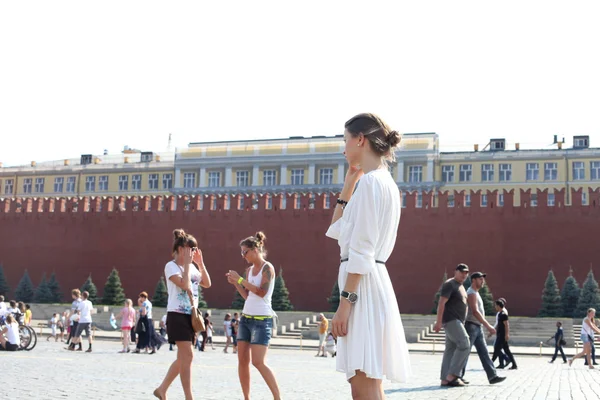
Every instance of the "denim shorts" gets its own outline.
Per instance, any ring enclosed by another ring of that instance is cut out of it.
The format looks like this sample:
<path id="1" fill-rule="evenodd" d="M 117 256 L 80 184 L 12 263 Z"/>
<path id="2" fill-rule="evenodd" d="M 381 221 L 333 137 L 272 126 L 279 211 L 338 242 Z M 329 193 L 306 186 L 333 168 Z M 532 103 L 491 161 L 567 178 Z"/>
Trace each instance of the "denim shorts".
<path id="1" fill-rule="evenodd" d="M 261 345 L 268 346 L 272 335 L 273 318 L 267 318 L 259 320 L 242 316 L 238 325 L 237 340 L 247 342 L 254 345 Z"/>
<path id="2" fill-rule="evenodd" d="M 583 343 L 593 342 L 593 337 L 591 341 L 589 335 L 582 333 L 580 338 Z"/>

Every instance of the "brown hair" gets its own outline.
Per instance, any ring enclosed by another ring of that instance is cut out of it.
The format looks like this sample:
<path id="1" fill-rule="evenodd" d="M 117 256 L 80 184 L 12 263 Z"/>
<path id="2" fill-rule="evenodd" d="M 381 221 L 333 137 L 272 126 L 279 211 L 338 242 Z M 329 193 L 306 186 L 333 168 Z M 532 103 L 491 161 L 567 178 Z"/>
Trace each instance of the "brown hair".
<path id="1" fill-rule="evenodd" d="M 393 149 L 401 142 L 401 136 L 397 131 L 393 130 L 375 114 L 367 113 L 363 113 L 355 116 L 345 123 L 345 129 L 354 137 L 358 137 L 361 133 L 370 143 L 371 149 L 378 155 L 390 161 L 395 161 L 395 156 Z"/>
<path id="2" fill-rule="evenodd" d="M 179 247 L 185 247 L 186 245 L 191 248 L 198 247 L 197 241 L 192 235 L 188 234 L 187 235 L 183 229 L 175 229 L 173 232 L 174 238 L 173 247 L 172 251 L 173 255 L 178 251 Z"/>
<path id="3" fill-rule="evenodd" d="M 71 292 L 71 294 L 77 297 L 80 297 L 81 295 L 81 293 L 79 289 L 73 289 Z"/>
<path id="4" fill-rule="evenodd" d="M 6 322 L 9 324 L 11 324 L 15 322 L 15 319 L 12 314 L 9 313 L 6 317 Z"/>
<path id="5" fill-rule="evenodd" d="M 89 296 L 89 292 L 88 291 L 84 291 L 82 294 L 82 298 L 85 300 L 87 300 Z"/>
<path id="6" fill-rule="evenodd" d="M 240 242 L 240 246 L 244 246 L 251 250 L 256 249 L 262 254 L 266 256 L 266 251 L 264 247 L 264 244 L 266 240 L 266 236 L 261 230 L 253 236 L 248 237 L 244 239 Z"/>
<path id="7" fill-rule="evenodd" d="M 139 296 L 140 297 L 142 297 L 147 299 L 148 297 L 148 296 L 147 292 L 144 291 L 140 293 Z"/>

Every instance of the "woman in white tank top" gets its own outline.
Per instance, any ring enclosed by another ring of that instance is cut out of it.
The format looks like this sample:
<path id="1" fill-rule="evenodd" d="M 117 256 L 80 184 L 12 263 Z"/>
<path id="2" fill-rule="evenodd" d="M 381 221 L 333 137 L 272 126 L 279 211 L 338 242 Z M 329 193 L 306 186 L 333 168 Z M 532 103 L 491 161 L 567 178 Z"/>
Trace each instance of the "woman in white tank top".
<path id="1" fill-rule="evenodd" d="M 278 385 L 272 370 L 264 363 L 273 328 L 273 318 L 275 314 L 271 306 L 271 301 L 275 279 L 275 272 L 273 266 L 265 259 L 266 253 L 264 246 L 266 236 L 261 231 L 241 241 L 241 255 L 251 266 L 247 269 L 245 278 L 240 276 L 237 272 L 230 270 L 227 276 L 228 282 L 234 285 L 242 297 L 246 300 L 239 323 L 237 336 L 238 346 L 238 371 L 244 399 L 250 399 L 250 360 L 260 372 L 272 393 L 275 400 L 281 399 Z"/>
<path id="2" fill-rule="evenodd" d="M 583 351 L 578 354 L 576 354 L 573 358 L 569 359 L 569 366 L 571 366 L 574 360 L 581 357 L 585 356 L 587 358 L 589 369 L 595 369 L 591 361 L 591 347 L 593 343 L 594 339 L 594 333 L 600 333 L 600 329 L 595 325 L 594 319 L 596 310 L 590 307 L 587 312 L 587 316 L 583 319 L 582 323 L 581 332 L 581 340 L 583 343 Z"/>

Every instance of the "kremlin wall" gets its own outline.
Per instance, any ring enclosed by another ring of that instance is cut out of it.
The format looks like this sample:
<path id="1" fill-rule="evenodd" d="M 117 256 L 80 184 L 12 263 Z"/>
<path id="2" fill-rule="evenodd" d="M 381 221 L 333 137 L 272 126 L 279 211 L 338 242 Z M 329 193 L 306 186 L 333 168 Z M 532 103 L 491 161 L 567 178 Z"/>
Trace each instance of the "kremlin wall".
<path id="1" fill-rule="evenodd" d="M 338 194 L 282 194 L 254 194 L 242 204 L 255 206 L 240 210 L 240 197 L 223 195 L 123 197 L 39 198 L 0 199 L 0 261 L 13 293 L 26 268 L 36 286 L 43 273 L 55 272 L 67 302 L 69 289 L 81 286 L 90 273 L 101 295 L 105 281 L 113 267 L 118 269 L 127 297 L 135 298 L 142 289 L 152 294 L 166 263 L 171 259 L 172 229 L 182 228 L 196 236 L 213 282 L 212 288 L 203 290 L 204 297 L 211 308 L 228 308 L 233 300 L 234 288 L 226 282 L 225 274 L 230 268 L 242 272 L 246 266 L 238 246 L 240 240 L 262 229 L 267 235 L 268 258 L 278 270 L 282 268 L 291 301 L 297 310 L 323 311 L 329 308 L 327 301 L 338 273 L 339 249 L 335 241 L 325 236 L 333 211 L 325 205 L 334 204 Z M 504 193 L 504 207 L 497 207 L 492 200 L 484 207 L 480 206 L 480 192 L 471 192 L 471 207 L 463 207 L 464 192 L 454 193 L 456 207 L 447 207 L 448 192 L 423 193 L 423 207 L 416 207 L 416 192 L 408 193 L 402 213 L 396 247 L 387 265 L 402 313 L 426 314 L 431 311 L 434 295 L 441 283 L 445 270 L 451 277 L 455 265 L 463 261 L 472 269 L 487 272 L 489 285 L 494 297 L 506 297 L 511 315 L 535 316 L 541 303 L 541 294 L 548 271 L 552 267 L 561 287 L 571 266 L 578 281 L 582 283 L 591 266 L 600 268 L 600 257 L 597 241 L 600 235 L 600 191 L 589 189 L 588 205 L 582 206 L 581 191 L 572 189 L 566 207 L 564 190 L 555 192 L 556 206 L 546 206 L 547 191 L 537 191 L 537 206 L 530 207 L 530 190 L 520 192 L 520 204 L 513 204 L 513 190 Z M 488 192 L 488 198 L 495 198 L 495 192 Z M 284 210 L 282 196 L 287 196 Z"/>

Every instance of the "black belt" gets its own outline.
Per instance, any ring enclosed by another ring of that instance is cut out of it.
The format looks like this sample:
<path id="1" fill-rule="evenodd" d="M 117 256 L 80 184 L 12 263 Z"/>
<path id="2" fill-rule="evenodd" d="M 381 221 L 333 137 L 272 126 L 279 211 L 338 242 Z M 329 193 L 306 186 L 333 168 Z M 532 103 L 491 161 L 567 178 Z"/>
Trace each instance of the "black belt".
<path id="1" fill-rule="evenodd" d="M 385 262 L 384 261 L 376 260 L 374 261 L 378 264 L 385 264 Z M 345 262 L 349 260 L 348 258 L 345 258 L 340 260 L 341 263 Z"/>

